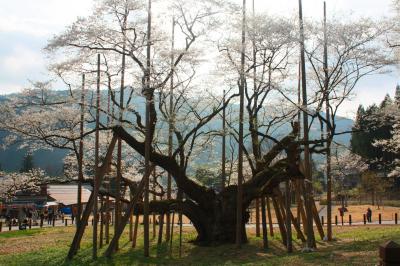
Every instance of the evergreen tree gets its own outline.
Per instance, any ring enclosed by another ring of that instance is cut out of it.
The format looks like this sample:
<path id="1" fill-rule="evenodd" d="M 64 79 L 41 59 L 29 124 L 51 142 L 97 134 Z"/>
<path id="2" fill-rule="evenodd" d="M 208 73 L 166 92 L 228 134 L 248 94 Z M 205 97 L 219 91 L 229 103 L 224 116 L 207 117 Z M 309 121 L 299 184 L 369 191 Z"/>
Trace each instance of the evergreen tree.
<path id="1" fill-rule="evenodd" d="M 384 99 L 380 105 L 380 109 L 382 110 L 387 107 L 391 106 L 393 103 L 393 102 L 389 94 L 386 94 Z M 396 89 L 397 91 L 397 86 Z"/>
<path id="2" fill-rule="evenodd" d="M 28 172 L 34 168 L 33 156 L 32 153 L 29 152 L 24 156 L 20 170 L 21 173 L 25 173 Z"/>
<path id="3" fill-rule="evenodd" d="M 388 94 L 387 94 L 379 106 L 374 104 L 365 109 L 365 111 L 363 105 L 358 108 L 356 119 L 350 143 L 352 152 L 359 155 L 368 161 L 371 170 L 381 170 L 389 165 L 393 162 L 395 157 L 394 154 L 383 150 L 382 147 L 378 147 L 374 145 L 374 141 L 389 139 L 392 137 L 392 133 L 394 121 L 393 117 L 389 114 L 394 102 Z M 396 86 L 396 103 L 400 98 L 400 87 Z"/>
<path id="4" fill-rule="evenodd" d="M 365 124 L 364 126 L 365 121 L 365 117 L 366 113 L 364 108 L 361 104 L 358 108 L 356 118 L 353 129 L 352 128 L 353 131 L 350 142 L 351 149 L 352 153 L 358 154 L 363 157 L 366 157 L 366 152 L 364 151 L 366 136 L 366 132 L 364 132 Z"/>
<path id="5" fill-rule="evenodd" d="M 395 94 L 395 98 L 394 96 L 395 102 L 396 104 L 400 104 L 400 86 L 399 83 L 396 87 Z"/>

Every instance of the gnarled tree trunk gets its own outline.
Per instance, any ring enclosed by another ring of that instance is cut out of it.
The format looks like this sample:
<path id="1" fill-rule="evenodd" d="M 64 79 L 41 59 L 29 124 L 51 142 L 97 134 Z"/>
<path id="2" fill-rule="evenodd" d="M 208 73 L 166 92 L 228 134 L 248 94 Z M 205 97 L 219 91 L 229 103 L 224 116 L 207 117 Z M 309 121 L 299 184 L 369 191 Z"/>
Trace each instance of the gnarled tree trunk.
<path id="1" fill-rule="evenodd" d="M 233 185 L 226 187 L 218 193 L 212 189 L 203 186 L 191 180 L 186 174 L 184 169 L 182 169 L 174 158 L 152 151 L 150 155 L 150 161 L 154 164 L 164 169 L 172 175 L 179 189 L 185 193 L 187 199 L 183 201 L 176 200 L 154 201 L 150 203 L 150 212 L 159 213 L 167 213 L 170 211 L 180 211 L 191 220 L 198 234 L 196 243 L 205 245 L 227 243 L 235 243 L 236 235 L 236 218 L 237 186 Z M 245 230 L 245 225 L 249 219 L 249 215 L 246 210 L 254 199 L 258 198 L 262 195 L 272 194 L 274 189 L 282 182 L 291 178 L 303 178 L 303 174 L 299 171 L 298 156 L 293 154 L 287 158 L 276 161 L 276 157 L 284 150 L 288 153 L 298 153 L 295 140 L 297 132 L 296 126 L 293 133 L 283 139 L 267 153 L 263 157 L 263 159 L 259 161 L 257 169 L 253 174 L 252 178 L 243 183 L 242 222 L 242 243 L 246 242 L 247 238 Z M 140 154 L 144 155 L 144 143 L 138 141 L 131 135 L 121 127 L 115 127 L 114 132 L 136 151 Z M 137 205 L 135 209 L 137 213 L 141 213 L 143 209 L 141 205 Z"/>

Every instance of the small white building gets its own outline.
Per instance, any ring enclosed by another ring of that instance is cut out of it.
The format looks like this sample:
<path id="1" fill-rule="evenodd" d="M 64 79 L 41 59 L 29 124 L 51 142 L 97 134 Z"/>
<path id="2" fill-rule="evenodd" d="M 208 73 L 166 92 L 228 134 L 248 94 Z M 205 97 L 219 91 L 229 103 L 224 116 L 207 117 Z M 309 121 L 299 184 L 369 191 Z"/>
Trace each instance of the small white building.
<path id="1" fill-rule="evenodd" d="M 47 191 L 48 195 L 54 199 L 57 204 L 62 204 L 66 206 L 72 206 L 77 204 L 78 185 L 77 184 L 53 185 L 51 184 L 47 186 Z M 84 184 L 82 187 L 82 203 L 85 204 L 88 202 L 91 193 L 90 186 L 85 186 Z"/>

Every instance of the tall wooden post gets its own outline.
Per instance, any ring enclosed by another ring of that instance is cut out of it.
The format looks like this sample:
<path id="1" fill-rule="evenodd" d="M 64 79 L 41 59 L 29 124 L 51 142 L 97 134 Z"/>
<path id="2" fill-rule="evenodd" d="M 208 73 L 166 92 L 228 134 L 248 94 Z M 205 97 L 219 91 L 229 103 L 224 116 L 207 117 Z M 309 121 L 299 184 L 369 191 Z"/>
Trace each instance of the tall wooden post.
<path id="1" fill-rule="evenodd" d="M 332 190 L 331 167 L 331 136 L 329 126 L 326 126 L 326 138 L 327 142 L 326 145 L 327 149 L 326 154 L 326 164 L 327 186 L 327 237 L 328 241 L 332 241 Z M 327 28 L 326 21 L 327 23 L 326 10 L 326 3 L 324 0 L 324 71 L 325 75 L 324 84 L 326 107 L 326 123 L 330 125 L 330 118 L 329 97 L 329 79 L 328 60 L 327 37 Z"/>
<path id="2" fill-rule="evenodd" d="M 107 194 L 105 198 L 105 243 L 108 244 L 109 242 L 110 219 L 110 198 L 108 194 Z M 107 126 L 110 126 L 111 121 L 110 116 L 110 108 L 111 92 L 112 88 L 110 82 L 109 83 L 108 87 L 107 104 Z M 106 189 L 109 193 L 110 189 L 110 179 L 109 176 L 106 185 Z M 111 163 L 108 167 L 108 172 L 110 169 Z M 112 113 L 112 117 L 114 117 L 113 115 Z"/>
<path id="3" fill-rule="evenodd" d="M 237 195 L 236 224 L 236 247 L 240 248 L 242 241 L 243 234 L 242 230 L 244 230 L 243 219 L 243 189 L 242 185 L 243 179 L 243 147 L 244 143 L 243 138 L 244 130 L 243 125 L 244 121 L 244 95 L 245 77 L 244 73 L 245 57 L 245 52 L 246 30 L 245 32 L 246 24 L 246 0 L 243 0 L 242 15 L 242 30 L 241 53 L 240 83 L 239 89 L 240 101 L 239 127 L 239 138 L 238 173 Z"/>
<path id="4" fill-rule="evenodd" d="M 133 216 L 131 213 L 129 220 L 129 241 L 132 241 L 133 239 Z M 132 196 L 131 199 L 132 201 Z"/>
<path id="5" fill-rule="evenodd" d="M 263 246 L 265 249 L 268 248 L 268 235 L 267 228 L 266 213 L 266 209 L 265 196 L 263 196 L 262 195 L 261 200 L 262 224 L 262 230 L 263 242 Z"/>
<path id="6" fill-rule="evenodd" d="M 268 215 L 269 225 L 270 236 L 272 237 L 274 236 L 273 225 L 271 211 L 269 199 L 270 198 L 266 197 L 266 203 Z"/>
<path id="7" fill-rule="evenodd" d="M 137 238 L 138 230 L 139 218 L 139 214 L 136 214 L 135 217 L 135 221 L 133 234 L 132 241 L 132 248 L 135 248 L 136 246 Z"/>
<path id="8" fill-rule="evenodd" d="M 174 90 L 174 60 L 175 62 L 174 54 L 175 24 L 176 24 L 174 16 L 172 22 L 172 26 L 171 49 L 171 56 L 170 61 L 172 74 L 170 80 L 170 84 L 169 107 L 169 124 L 168 147 L 168 153 L 169 157 L 172 157 L 173 143 L 174 120 L 174 108 L 173 106 L 174 102 L 173 98 Z M 166 214 L 166 241 L 168 242 L 170 238 L 170 234 L 171 228 L 170 230 L 171 223 L 170 219 L 171 217 L 168 211 Z M 170 200 L 171 198 L 172 177 L 170 173 L 168 173 L 167 188 L 167 200 Z"/>
<path id="9" fill-rule="evenodd" d="M 287 249 L 288 253 L 292 253 L 293 251 L 292 235 L 291 224 L 291 204 L 290 187 L 289 180 L 288 180 L 286 181 L 285 182 L 285 199 L 286 215 L 286 219 L 287 239 Z"/>
<path id="10" fill-rule="evenodd" d="M 77 202 L 78 207 L 77 205 L 76 227 L 80 226 L 80 223 L 82 211 L 82 185 L 84 177 L 83 176 L 83 150 L 84 118 L 84 114 L 85 110 L 84 106 L 85 102 L 85 74 L 82 74 L 82 78 L 81 99 L 81 104 L 80 125 L 80 134 L 78 162 L 78 181 Z"/>
<path id="11" fill-rule="evenodd" d="M 120 223 L 121 215 L 121 193 L 122 161 L 122 141 L 120 137 L 117 144 L 117 169 L 115 187 L 116 190 L 115 193 L 114 226 L 114 235 Z M 122 61 L 121 70 L 120 97 L 119 124 L 122 125 L 122 123 L 124 112 L 124 99 L 125 77 L 126 59 L 125 55 L 126 45 L 126 40 L 125 33 L 127 25 L 127 14 L 128 16 L 127 6 L 125 6 L 125 10 L 123 23 L 123 27 L 122 31 L 124 32 L 123 47 Z M 116 242 L 115 250 L 119 250 L 119 241 Z"/>
<path id="12" fill-rule="evenodd" d="M 158 237 L 157 244 L 160 245 L 162 244 L 163 233 L 164 217 L 164 213 L 161 213 L 160 215 L 159 224 L 159 228 Z"/>
<path id="13" fill-rule="evenodd" d="M 183 225 L 183 218 L 182 211 L 180 208 L 179 213 L 179 258 L 181 258 L 182 254 L 182 241 Z"/>
<path id="14" fill-rule="evenodd" d="M 171 227 L 170 238 L 169 242 L 170 240 L 169 247 L 170 249 L 169 250 L 172 255 L 172 250 L 173 238 L 174 226 L 175 212 L 173 212 L 172 216 Z"/>
<path id="15" fill-rule="evenodd" d="M 223 112 L 222 117 L 222 150 L 221 175 L 221 191 L 225 188 L 226 176 L 226 111 L 224 107 L 222 111 Z M 225 105 L 226 99 L 226 93 L 224 89 L 223 91 L 223 105 Z"/>
<path id="16" fill-rule="evenodd" d="M 256 222 L 255 220 L 256 230 L 256 236 L 259 237 L 260 237 L 260 212 L 259 214 L 260 210 L 260 199 L 258 198 L 256 198 L 255 203 L 255 218 Z M 265 202 L 265 199 L 264 200 Z"/>
<path id="17" fill-rule="evenodd" d="M 94 179 L 93 200 L 94 198 L 93 211 L 94 220 L 93 225 L 93 251 L 92 255 L 93 259 L 97 259 L 97 241 L 98 235 L 97 237 L 98 217 L 98 191 L 100 186 L 99 181 L 99 142 L 99 129 L 100 111 L 99 113 L 100 107 L 100 54 L 98 54 L 97 61 L 97 80 L 96 103 L 96 120 L 95 143 L 95 175 Z"/>
<path id="18" fill-rule="evenodd" d="M 256 59 L 257 59 L 256 54 L 255 32 L 255 1 L 253 0 L 252 3 L 252 14 L 253 20 L 252 24 L 253 28 L 252 42 L 253 64 L 254 64 L 253 71 L 253 84 L 254 102 L 255 110 L 257 107 L 258 97 L 257 80 L 257 76 Z M 256 197 L 255 204 L 255 210 L 256 214 L 255 216 L 256 232 L 256 236 L 260 238 L 260 199 Z M 258 124 L 259 123 L 255 122 L 255 130 L 257 130 Z M 256 116 L 254 120 L 257 121 L 257 114 L 254 115 Z"/>
<path id="19" fill-rule="evenodd" d="M 301 61 L 302 85 L 302 98 L 303 120 L 303 130 L 304 134 L 303 138 L 304 142 L 304 167 L 306 180 L 305 201 L 307 225 L 307 248 L 311 249 L 316 246 L 314 234 L 313 229 L 313 217 L 311 204 L 312 192 L 312 182 L 309 145 L 308 143 L 309 139 L 309 128 L 307 108 L 307 92 L 305 60 L 305 54 L 304 31 L 303 19 L 302 4 L 302 0 L 299 0 L 299 14 L 300 36 Z"/>
<path id="20" fill-rule="evenodd" d="M 146 126 L 145 149 L 145 170 L 144 203 L 144 213 L 143 217 L 144 227 L 144 256 L 149 258 L 149 193 L 149 188 L 150 170 L 151 172 L 150 165 L 151 139 L 152 134 L 151 133 L 150 109 L 151 99 L 150 87 L 151 55 L 151 19 L 152 21 L 151 12 L 151 7 L 152 1 L 148 0 L 148 8 L 147 43 L 146 68 L 145 82 L 146 105 Z"/>
<path id="21" fill-rule="evenodd" d="M 104 215 L 103 211 L 104 205 L 104 198 L 102 195 L 100 198 L 100 235 L 99 240 L 100 238 L 99 247 L 101 248 L 103 247 L 104 233 Z"/>
<path id="22" fill-rule="evenodd" d="M 155 193 L 156 189 L 156 168 L 154 164 L 153 175 L 153 201 L 156 201 L 156 197 Z M 153 213 L 153 223 L 152 238 L 155 239 L 156 237 L 156 215 L 157 214 Z"/>

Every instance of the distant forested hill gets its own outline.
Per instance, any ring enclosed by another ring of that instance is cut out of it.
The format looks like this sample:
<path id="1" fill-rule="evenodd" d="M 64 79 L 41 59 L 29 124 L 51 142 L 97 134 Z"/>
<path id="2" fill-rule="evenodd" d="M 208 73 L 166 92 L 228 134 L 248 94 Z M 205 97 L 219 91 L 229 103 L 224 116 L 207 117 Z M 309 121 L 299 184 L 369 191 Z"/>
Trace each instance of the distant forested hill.
<path id="1" fill-rule="evenodd" d="M 33 155 L 35 166 L 44 169 L 51 175 L 61 175 L 63 167 L 63 159 L 68 152 L 64 150 L 55 149 L 53 150 L 44 150 L 36 151 Z M 14 145 L 0 151 L 0 160 L 1 168 L 6 171 L 18 171 L 21 167 L 23 158 L 27 151 L 23 149 L 18 149 L 18 145 Z M 353 125 L 353 120 L 345 118 L 337 118 L 337 132 L 347 131 L 351 129 Z M 335 137 L 335 141 L 344 145 L 349 146 L 351 134 L 344 134 Z M 316 121 L 312 124 L 310 137 L 317 139 L 320 137 L 320 130 L 319 123 Z M 283 136 L 291 130 L 290 125 L 282 127 L 276 131 L 277 136 Z M 219 128 L 221 123 L 211 122 L 209 126 L 211 128 Z M 0 131 L 0 145 L 4 138 L 9 133 Z M 199 157 L 198 164 L 203 160 L 207 163 L 211 163 L 207 161 L 208 157 L 205 155 Z M 315 155 L 313 160 L 322 161 L 321 155 Z M 0 96 L 0 103 L 8 98 L 6 96 Z M 215 147 L 215 152 L 220 154 L 220 147 Z M 59 94 L 65 95 L 65 91 L 60 91 Z M 143 114 L 143 110 L 138 110 Z M 143 106 L 142 104 L 137 106 Z"/>

